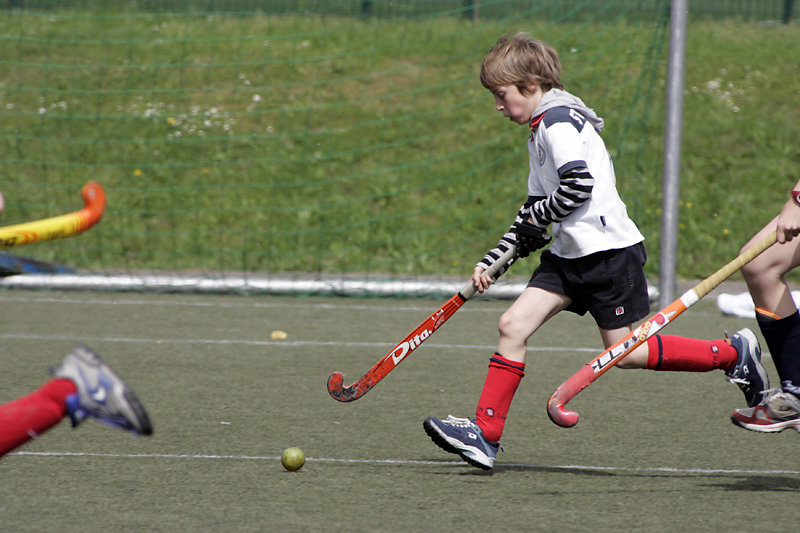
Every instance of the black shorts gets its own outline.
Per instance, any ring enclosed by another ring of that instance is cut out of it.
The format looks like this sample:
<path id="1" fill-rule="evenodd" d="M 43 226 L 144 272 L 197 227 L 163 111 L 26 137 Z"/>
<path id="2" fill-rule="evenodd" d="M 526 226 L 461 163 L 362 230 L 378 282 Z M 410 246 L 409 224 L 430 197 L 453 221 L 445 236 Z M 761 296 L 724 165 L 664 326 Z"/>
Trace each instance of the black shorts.
<path id="1" fill-rule="evenodd" d="M 647 258 L 643 242 L 626 248 L 598 252 L 581 258 L 567 259 L 559 257 L 546 250 L 541 255 L 540 265 L 533 273 L 528 285 L 566 296 L 572 300 L 567 310 L 583 316 L 588 310 L 601 329 L 616 329 L 630 325 L 645 318 L 650 312 L 647 282 L 642 268 Z"/>

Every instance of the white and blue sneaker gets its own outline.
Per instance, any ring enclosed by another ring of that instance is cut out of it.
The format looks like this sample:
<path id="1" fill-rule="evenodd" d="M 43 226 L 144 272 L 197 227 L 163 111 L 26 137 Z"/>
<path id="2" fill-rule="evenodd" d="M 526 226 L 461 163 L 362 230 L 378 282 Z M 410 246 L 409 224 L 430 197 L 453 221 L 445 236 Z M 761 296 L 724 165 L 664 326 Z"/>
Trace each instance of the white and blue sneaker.
<path id="1" fill-rule="evenodd" d="M 728 381 L 737 384 L 744 394 L 748 407 L 754 407 L 762 401 L 763 391 L 769 389 L 769 377 L 761 362 L 761 349 L 757 337 L 750 329 L 745 328 L 739 331 L 730 338 L 731 345 L 737 352 L 738 356 L 736 364 L 726 373 Z"/>
<path id="2" fill-rule="evenodd" d="M 473 466 L 487 470 L 492 469 L 498 451 L 501 447 L 498 442 L 491 442 L 485 438 L 481 429 L 474 421 L 466 418 L 459 418 L 449 415 L 446 421 L 431 417 L 425 420 L 423 424 L 426 432 L 438 446 L 447 452 L 457 454 L 468 463 Z"/>
<path id="3" fill-rule="evenodd" d="M 69 379 L 75 383 L 78 392 L 67 397 L 67 410 L 74 427 L 87 418 L 92 417 L 108 425 L 130 431 L 136 434 L 151 435 L 153 430 L 149 416 L 133 391 L 96 353 L 86 346 L 80 345 L 67 355 L 59 368 L 50 370 L 57 377 Z"/>

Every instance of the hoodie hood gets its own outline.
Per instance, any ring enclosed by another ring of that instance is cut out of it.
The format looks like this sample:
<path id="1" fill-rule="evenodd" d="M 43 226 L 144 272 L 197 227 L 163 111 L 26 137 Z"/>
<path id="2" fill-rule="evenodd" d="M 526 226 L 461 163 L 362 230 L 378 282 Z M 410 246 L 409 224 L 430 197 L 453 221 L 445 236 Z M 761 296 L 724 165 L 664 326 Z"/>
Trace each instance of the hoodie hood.
<path id="1" fill-rule="evenodd" d="M 551 108 L 563 106 L 575 109 L 581 113 L 592 125 L 599 134 L 602 130 L 604 125 L 603 119 L 597 116 L 594 110 L 585 105 L 581 99 L 564 90 L 554 88 L 547 91 L 542 97 L 541 101 L 534 111 L 533 117 L 536 117 L 544 113 Z"/>

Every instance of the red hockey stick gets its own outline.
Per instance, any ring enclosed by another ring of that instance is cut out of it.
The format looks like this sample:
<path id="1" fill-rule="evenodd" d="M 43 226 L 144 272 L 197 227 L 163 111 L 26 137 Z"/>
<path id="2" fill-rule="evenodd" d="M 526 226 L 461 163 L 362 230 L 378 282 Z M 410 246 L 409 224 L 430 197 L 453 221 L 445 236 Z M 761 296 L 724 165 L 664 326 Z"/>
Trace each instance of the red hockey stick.
<path id="1" fill-rule="evenodd" d="M 679 315 L 776 242 L 776 232 L 774 231 L 752 247 L 745 251 L 732 261 L 685 293 L 679 298 L 637 327 L 631 333 L 588 363 L 558 387 L 550 397 L 547 406 L 548 415 L 553 422 L 563 427 L 572 427 L 578 423 L 579 417 L 577 412 L 567 410 L 563 407 L 579 393 L 657 332 L 676 319 Z"/>
<path id="2" fill-rule="evenodd" d="M 335 399 L 342 402 L 348 402 L 358 399 L 370 390 L 426 340 L 452 316 L 461 306 L 475 294 L 476 289 L 471 279 L 462 289 L 431 315 L 420 324 L 359 379 L 349 386 L 343 388 L 343 375 L 339 372 L 335 372 L 329 376 L 327 383 L 328 392 Z M 517 249 L 513 246 L 487 269 L 486 273 L 492 277 L 515 256 Z"/>

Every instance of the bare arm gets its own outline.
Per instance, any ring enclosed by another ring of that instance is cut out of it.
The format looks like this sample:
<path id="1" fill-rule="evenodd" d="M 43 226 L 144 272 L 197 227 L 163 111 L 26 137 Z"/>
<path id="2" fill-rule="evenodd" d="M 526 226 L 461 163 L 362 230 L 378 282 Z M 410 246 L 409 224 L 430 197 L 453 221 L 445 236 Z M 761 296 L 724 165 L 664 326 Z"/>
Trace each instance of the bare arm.
<path id="1" fill-rule="evenodd" d="M 800 234 L 800 205 L 795 198 L 791 198 L 785 203 L 781 212 L 778 217 L 777 224 L 777 236 L 778 242 L 782 244 L 790 241 Z M 800 191 L 800 181 L 794 186 L 794 191 Z"/>

